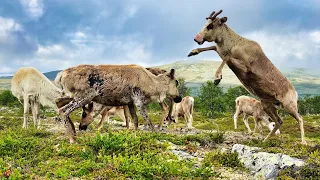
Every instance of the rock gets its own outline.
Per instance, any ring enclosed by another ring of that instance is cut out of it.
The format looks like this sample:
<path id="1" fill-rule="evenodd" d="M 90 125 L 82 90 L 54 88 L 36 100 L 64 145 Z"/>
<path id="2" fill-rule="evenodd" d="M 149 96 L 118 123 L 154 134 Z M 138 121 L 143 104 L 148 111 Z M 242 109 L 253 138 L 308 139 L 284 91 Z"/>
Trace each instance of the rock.
<path id="1" fill-rule="evenodd" d="M 232 148 L 232 152 L 237 152 L 240 160 L 243 163 L 244 167 L 248 168 L 252 173 L 254 176 L 254 178 L 273 179 L 274 179 L 278 176 L 280 171 L 289 168 L 294 172 L 301 168 L 304 164 L 304 161 L 299 159 L 290 157 L 290 156 L 279 153 L 277 154 L 264 152 L 260 152 L 262 148 L 255 147 L 251 147 L 239 144 L 235 144 Z"/>
<path id="2" fill-rule="evenodd" d="M 0 112 L 4 112 L 8 111 L 8 107 L 0 107 Z"/>
<path id="3" fill-rule="evenodd" d="M 172 149 L 174 150 L 170 150 L 173 154 L 178 155 L 176 156 L 180 159 L 193 159 L 197 157 L 193 156 L 187 152 L 186 152 L 182 150 L 178 150 Z"/>

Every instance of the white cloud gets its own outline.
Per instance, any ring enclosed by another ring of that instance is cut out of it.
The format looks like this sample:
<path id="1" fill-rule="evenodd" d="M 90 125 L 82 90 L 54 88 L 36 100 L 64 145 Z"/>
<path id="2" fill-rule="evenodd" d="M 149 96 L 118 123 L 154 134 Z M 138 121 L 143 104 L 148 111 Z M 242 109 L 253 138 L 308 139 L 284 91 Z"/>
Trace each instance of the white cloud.
<path id="1" fill-rule="evenodd" d="M 40 45 L 34 56 L 27 59 L 21 59 L 16 61 L 8 67 L 25 66 L 32 66 L 41 70 L 42 71 L 50 71 L 58 69 L 64 69 L 81 64 L 138 64 L 144 66 L 148 66 L 152 64 L 152 54 L 151 50 L 152 40 L 151 38 L 140 38 L 140 35 L 131 35 L 120 37 L 109 37 L 98 35 L 89 34 L 82 31 L 77 31 L 66 35 L 69 39 L 71 43 L 62 44 Z M 13 68 L 6 70 L 7 74 Z"/>
<path id="2" fill-rule="evenodd" d="M 320 29 L 319 31 L 315 31 L 311 33 L 310 34 L 313 39 L 316 43 L 320 43 Z"/>
<path id="3" fill-rule="evenodd" d="M 253 40 L 259 43 L 267 57 L 278 67 L 297 67 L 302 66 L 306 68 L 311 67 L 317 62 L 320 55 L 320 30 L 313 30 L 311 31 L 305 31 L 294 33 L 280 34 L 272 33 L 265 31 L 256 31 L 248 33 L 243 35 L 243 37 Z M 219 60 L 220 58 L 215 51 L 210 51 L 208 52 L 204 52 L 199 55 L 189 58 L 195 60 L 196 59 Z M 188 50 L 190 51 L 196 48 L 206 47 L 214 45 L 216 43 L 206 43 L 203 45 L 199 46 L 195 44 Z"/>
<path id="4" fill-rule="evenodd" d="M 10 73 L 14 70 L 12 68 L 4 66 L 1 66 L 0 69 L 0 74 L 5 74 Z"/>
<path id="5" fill-rule="evenodd" d="M 255 41 L 259 43 L 263 50 L 266 55 L 276 64 L 280 65 L 284 65 L 289 62 L 293 64 L 300 64 L 301 62 L 306 63 L 311 60 L 320 55 L 319 51 L 317 47 L 320 43 L 319 39 L 319 31 L 310 31 L 294 33 L 290 33 L 283 35 L 274 34 L 268 33 L 261 31 L 249 33 L 243 36 Z"/>
<path id="6" fill-rule="evenodd" d="M 14 21 L 13 19 L 0 17 L 0 42 L 6 42 L 10 37 L 12 32 L 22 31 L 22 29 L 21 25 Z"/>
<path id="7" fill-rule="evenodd" d="M 19 0 L 24 9 L 27 13 L 30 18 L 36 20 L 42 16 L 44 12 L 44 5 L 42 0 Z"/>

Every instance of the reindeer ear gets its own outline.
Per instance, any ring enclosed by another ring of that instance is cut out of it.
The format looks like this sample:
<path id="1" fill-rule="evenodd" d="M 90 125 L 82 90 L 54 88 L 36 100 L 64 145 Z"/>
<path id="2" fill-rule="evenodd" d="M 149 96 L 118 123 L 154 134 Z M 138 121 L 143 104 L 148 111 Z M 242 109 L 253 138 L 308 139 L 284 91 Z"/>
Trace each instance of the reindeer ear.
<path id="1" fill-rule="evenodd" d="M 93 103 L 90 103 L 88 106 L 88 110 L 91 112 L 93 108 Z"/>
<path id="2" fill-rule="evenodd" d="M 176 78 L 175 77 L 175 69 L 171 69 L 170 72 L 170 74 L 168 76 L 172 79 Z"/>
<path id="3" fill-rule="evenodd" d="M 227 17 L 224 17 L 219 20 L 220 21 L 220 25 L 221 25 L 226 22 L 227 22 Z"/>

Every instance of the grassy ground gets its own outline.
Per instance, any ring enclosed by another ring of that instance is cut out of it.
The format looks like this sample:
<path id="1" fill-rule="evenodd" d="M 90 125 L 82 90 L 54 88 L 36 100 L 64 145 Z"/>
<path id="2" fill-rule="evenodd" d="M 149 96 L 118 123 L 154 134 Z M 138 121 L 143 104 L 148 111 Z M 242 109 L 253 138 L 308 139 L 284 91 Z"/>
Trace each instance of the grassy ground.
<path id="1" fill-rule="evenodd" d="M 320 177 L 319 169 L 320 151 L 319 147 L 320 141 L 320 116 L 304 116 L 306 135 L 309 146 L 300 145 L 300 133 L 296 122 L 291 118 L 285 118 L 281 131 L 281 136 L 273 137 L 268 141 L 262 144 L 260 134 L 248 135 L 243 122 L 239 119 L 239 128 L 234 131 L 233 126 L 232 114 L 228 114 L 224 117 L 211 120 L 204 117 L 197 113 L 194 114 L 194 128 L 208 130 L 216 130 L 200 134 L 183 134 L 155 133 L 139 131 L 135 134 L 132 130 L 111 129 L 106 126 L 99 132 L 95 130 L 97 122 L 90 126 L 88 132 L 77 132 L 79 144 L 69 145 L 68 140 L 62 131 L 48 131 L 48 125 L 57 126 L 53 120 L 42 120 L 44 129 L 38 130 L 32 127 L 33 123 L 29 123 L 29 129 L 22 129 L 22 109 L 12 109 L 0 112 L 0 179 L 7 177 L 11 179 L 66 179 L 70 178 L 93 179 L 123 179 L 127 178 L 142 179 L 207 179 L 224 178 L 218 167 L 228 167 L 228 173 L 232 175 L 236 170 L 245 171 L 241 166 L 236 154 L 220 153 L 217 149 L 224 147 L 230 148 L 234 143 L 241 143 L 253 146 L 259 146 L 269 152 L 279 152 L 307 160 L 308 166 L 296 175 L 289 172 L 283 172 L 282 178 L 312 177 Z M 205 157 L 199 166 L 195 166 L 196 162 L 189 160 L 181 160 L 169 150 L 171 142 L 191 153 L 206 151 Z M 155 124 L 160 116 L 158 112 L 148 113 Z M 71 116 L 74 121 L 79 120 L 77 112 Z M 179 119 L 178 127 L 184 127 L 183 120 Z M 44 113 L 48 116 L 54 117 L 53 113 Z M 268 129 L 263 129 L 265 136 Z M 139 123 L 143 122 L 140 116 Z M 171 126 L 168 131 L 172 130 Z"/>
<path id="2" fill-rule="evenodd" d="M 0 79 L 0 90 L 9 89 L 10 89 L 11 83 L 11 79 Z"/>

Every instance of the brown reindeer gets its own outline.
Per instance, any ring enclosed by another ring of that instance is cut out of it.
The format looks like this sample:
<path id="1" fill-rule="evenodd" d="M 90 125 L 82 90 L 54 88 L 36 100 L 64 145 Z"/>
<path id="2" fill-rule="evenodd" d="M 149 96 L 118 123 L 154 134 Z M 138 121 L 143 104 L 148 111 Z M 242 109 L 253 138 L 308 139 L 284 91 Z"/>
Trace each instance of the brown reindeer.
<path id="1" fill-rule="evenodd" d="M 82 107 L 83 111 L 82 112 L 82 116 L 79 127 L 79 130 L 86 130 L 88 125 L 90 125 L 99 114 L 101 115 L 101 119 L 98 125 L 98 129 L 101 129 L 104 120 L 107 119 L 108 121 L 109 114 L 116 113 L 126 124 L 127 129 L 129 129 L 129 125 L 130 119 L 128 115 L 129 115 L 129 110 L 127 106 L 106 106 L 96 103 L 92 102 L 86 106 Z M 162 127 L 165 119 L 169 121 L 169 122 L 174 121 L 171 117 L 170 115 L 172 111 L 173 106 L 173 102 L 171 101 L 169 112 L 169 113 L 166 119 L 166 111 L 168 107 L 164 100 L 163 102 L 159 102 L 159 104 L 162 110 L 162 113 L 160 121 L 158 127 L 159 130 L 162 130 Z M 153 74 L 157 76 L 161 74 L 163 74 L 167 72 L 166 70 L 158 68 L 145 68 Z"/>
<path id="2" fill-rule="evenodd" d="M 75 134 L 76 135 L 75 129 L 73 124 L 68 115 L 76 109 L 84 106 L 92 102 L 92 101 L 107 106 L 121 106 L 128 105 L 130 113 L 135 124 L 135 130 L 138 126 L 138 121 L 135 109 L 135 105 L 146 122 L 152 130 L 154 130 L 153 126 L 146 112 L 145 105 L 154 100 L 161 102 L 163 102 L 167 95 L 177 103 L 181 101 L 177 87 L 177 82 L 175 78 L 175 73 L 174 69 L 167 73 L 156 76 L 141 66 L 135 65 L 81 65 L 64 70 L 56 76 L 56 83 L 61 85 L 63 90 L 72 95 L 73 100 L 59 109 L 59 113 L 66 126 L 66 131 L 72 144 L 76 142 Z M 62 97 L 57 99 L 57 106 L 62 100 L 63 102 L 66 98 Z"/>
<path id="3" fill-rule="evenodd" d="M 292 84 L 274 65 L 267 57 L 258 43 L 240 36 L 225 24 L 227 20 L 227 17 L 218 18 L 217 16 L 223 11 L 221 10 L 217 13 L 213 12 L 207 19 L 208 21 L 194 39 L 199 45 L 203 44 L 205 41 L 210 42 L 215 42 L 217 46 L 213 46 L 207 49 L 216 51 L 223 60 L 222 66 L 226 63 L 228 66 L 235 74 L 248 91 L 260 98 L 264 110 L 272 119 L 275 123 L 275 127 L 267 136 L 264 140 L 266 140 L 277 131 L 282 123 L 283 123 L 277 112 L 277 106 L 281 104 L 288 113 L 296 119 L 299 125 L 301 133 L 301 143 L 306 144 L 304 133 L 303 120 L 301 116 L 298 112 L 297 101 L 297 92 Z M 192 56 L 194 51 L 190 52 Z"/>

